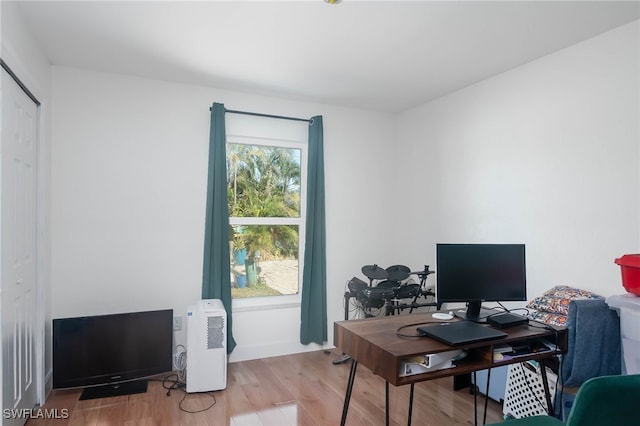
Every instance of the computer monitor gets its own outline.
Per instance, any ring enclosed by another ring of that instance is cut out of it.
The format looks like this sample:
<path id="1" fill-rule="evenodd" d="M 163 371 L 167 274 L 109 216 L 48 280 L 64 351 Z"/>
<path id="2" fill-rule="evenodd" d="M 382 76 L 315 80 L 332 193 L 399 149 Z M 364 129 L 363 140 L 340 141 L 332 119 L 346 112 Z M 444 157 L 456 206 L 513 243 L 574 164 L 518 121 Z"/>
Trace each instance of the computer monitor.
<path id="1" fill-rule="evenodd" d="M 452 244 L 437 243 L 436 248 L 436 296 L 439 304 L 453 302 L 467 302 L 467 312 L 457 312 L 456 315 L 469 320 L 480 320 L 491 314 L 480 308 L 483 301 L 526 301 L 526 293 L 525 244 Z"/>

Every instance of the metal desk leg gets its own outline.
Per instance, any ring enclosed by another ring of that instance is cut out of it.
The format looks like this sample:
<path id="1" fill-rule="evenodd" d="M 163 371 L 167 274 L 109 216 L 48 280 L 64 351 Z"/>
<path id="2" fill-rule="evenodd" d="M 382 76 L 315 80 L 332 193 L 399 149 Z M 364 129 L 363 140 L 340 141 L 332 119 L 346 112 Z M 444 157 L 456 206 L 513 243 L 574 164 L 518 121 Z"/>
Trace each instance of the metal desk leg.
<path id="1" fill-rule="evenodd" d="M 487 371 L 487 380 L 485 392 L 484 406 L 483 419 L 483 423 L 481 424 L 486 425 L 487 409 L 489 396 L 489 392 L 491 373 L 491 369 L 490 367 Z"/>
<path id="2" fill-rule="evenodd" d="M 543 386 L 547 405 L 547 411 L 548 415 L 553 416 L 554 411 L 552 405 L 551 397 L 549 389 L 547 376 L 546 371 L 546 367 L 543 361 L 544 360 L 540 360 L 539 364 L 541 368 L 541 373 L 543 382 Z"/>
<path id="3" fill-rule="evenodd" d="M 356 373 L 357 366 L 358 362 L 352 359 L 352 361 L 347 386 L 343 407 L 342 417 L 340 425 L 343 426 L 345 425 L 348 410 L 353 386 Z"/>
<path id="4" fill-rule="evenodd" d="M 344 300 L 345 308 L 345 320 L 349 320 L 349 305 L 351 296 L 351 292 L 345 292 L 344 296 L 345 302 Z M 333 360 L 332 363 L 335 365 L 341 364 L 351 359 L 351 357 L 343 352 L 341 356 Z"/>
<path id="5" fill-rule="evenodd" d="M 473 371 L 472 375 L 473 377 L 473 384 L 474 404 L 474 426 L 478 426 L 477 417 L 477 395 L 478 391 L 476 375 L 476 371 Z"/>
<path id="6" fill-rule="evenodd" d="M 412 408 L 414 392 L 414 383 L 411 383 L 410 386 L 409 404 L 408 417 L 408 426 L 412 425 L 411 424 L 412 418 Z"/>
<path id="7" fill-rule="evenodd" d="M 389 426 L 389 382 L 385 380 L 385 426 Z"/>

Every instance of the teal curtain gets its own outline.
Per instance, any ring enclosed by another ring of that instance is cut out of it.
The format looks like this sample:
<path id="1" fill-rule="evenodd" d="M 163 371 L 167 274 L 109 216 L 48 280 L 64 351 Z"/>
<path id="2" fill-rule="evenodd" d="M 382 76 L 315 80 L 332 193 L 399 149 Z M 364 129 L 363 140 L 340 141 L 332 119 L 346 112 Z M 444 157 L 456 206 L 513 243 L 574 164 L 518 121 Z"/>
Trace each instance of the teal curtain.
<path id="1" fill-rule="evenodd" d="M 232 333 L 232 318 L 229 240 L 229 216 L 227 200 L 226 140 L 225 123 L 225 108 L 223 104 L 213 103 L 211 110 L 210 137 L 208 167 L 207 199 L 206 208 L 202 295 L 202 299 L 221 299 L 226 309 L 227 315 L 226 333 L 227 339 L 227 354 L 237 346 Z"/>
<path id="2" fill-rule="evenodd" d="M 327 341 L 326 276 L 325 201 L 324 176 L 323 133 L 323 124 L 321 116 L 316 116 L 311 119 L 309 130 L 307 200 L 306 223 L 306 234 L 301 303 L 301 319 L 300 342 L 306 344 L 313 342 L 320 344 Z"/>

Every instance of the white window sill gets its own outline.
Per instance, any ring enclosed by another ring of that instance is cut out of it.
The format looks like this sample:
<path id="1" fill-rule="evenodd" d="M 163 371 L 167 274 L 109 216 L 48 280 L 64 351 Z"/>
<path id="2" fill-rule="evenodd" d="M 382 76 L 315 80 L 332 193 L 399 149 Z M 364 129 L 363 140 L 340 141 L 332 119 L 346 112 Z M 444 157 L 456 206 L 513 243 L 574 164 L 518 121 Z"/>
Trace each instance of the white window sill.
<path id="1" fill-rule="evenodd" d="M 267 310 L 291 308 L 299 308 L 301 304 L 300 294 L 293 295 L 287 295 L 277 296 L 261 297 L 234 299 L 232 301 L 232 312 L 238 312 L 261 311 Z"/>

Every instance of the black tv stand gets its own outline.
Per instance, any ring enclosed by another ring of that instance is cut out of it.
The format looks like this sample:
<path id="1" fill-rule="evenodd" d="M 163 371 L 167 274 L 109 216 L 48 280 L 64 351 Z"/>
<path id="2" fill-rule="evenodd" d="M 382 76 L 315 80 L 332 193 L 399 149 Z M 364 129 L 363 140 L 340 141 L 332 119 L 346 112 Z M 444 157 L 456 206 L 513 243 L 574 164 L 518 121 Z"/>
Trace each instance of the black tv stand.
<path id="1" fill-rule="evenodd" d="M 84 388 L 80 396 L 79 400 L 86 400 L 134 394 L 147 392 L 147 388 L 148 380 L 137 380 L 128 382 L 90 387 Z"/>

